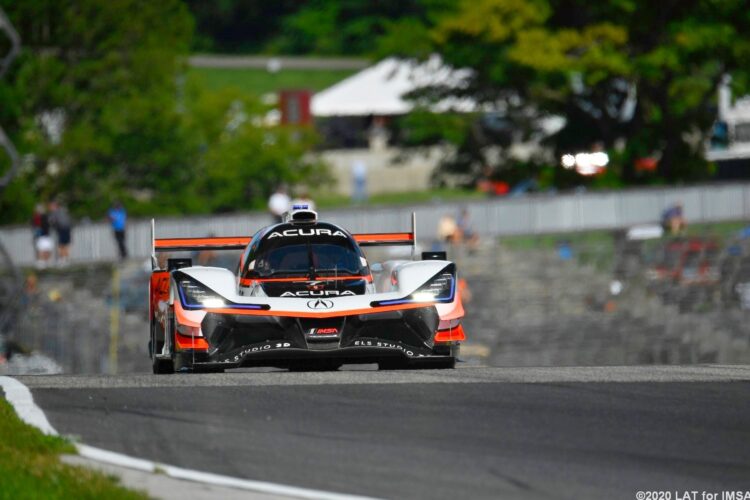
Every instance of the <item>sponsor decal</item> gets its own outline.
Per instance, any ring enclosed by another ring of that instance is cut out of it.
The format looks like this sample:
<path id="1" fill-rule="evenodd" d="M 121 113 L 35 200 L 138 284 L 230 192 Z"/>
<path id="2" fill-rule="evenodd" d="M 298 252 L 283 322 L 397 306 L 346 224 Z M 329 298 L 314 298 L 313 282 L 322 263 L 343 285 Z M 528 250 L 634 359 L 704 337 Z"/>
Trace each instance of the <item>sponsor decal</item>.
<path id="1" fill-rule="evenodd" d="M 357 295 L 353 292 L 348 290 L 343 291 L 335 290 L 304 290 L 300 291 L 288 291 L 281 294 L 280 297 L 318 297 L 341 296 L 352 296 Z M 316 309 L 314 306 L 310 308 Z"/>
<path id="2" fill-rule="evenodd" d="M 363 340 L 357 340 L 351 345 L 359 347 L 369 347 L 389 349 L 396 349 L 401 351 L 409 357 L 425 357 L 425 355 L 416 351 L 409 347 L 404 346 L 398 343 L 376 340 L 365 339 Z"/>
<path id="3" fill-rule="evenodd" d="M 311 228 L 307 229 L 301 228 L 295 228 L 291 229 L 287 229 L 283 231 L 274 231 L 266 238 L 269 239 L 283 237 L 313 236 L 320 236 L 324 235 L 329 236 L 334 236 L 346 238 L 347 237 L 345 233 L 339 230 L 331 231 L 333 230 L 322 228 Z"/>
<path id="4" fill-rule="evenodd" d="M 287 342 L 277 342 L 275 343 L 271 343 L 265 344 L 258 346 L 251 347 L 244 349 L 237 354 L 232 358 L 228 358 L 222 361 L 228 363 L 235 362 L 239 362 L 243 358 L 248 355 L 253 353 L 271 350 L 289 348 L 291 347 L 291 343 Z"/>
<path id="5" fill-rule="evenodd" d="M 338 338 L 339 334 L 338 328 L 332 327 L 328 327 L 324 328 L 311 328 L 308 333 L 308 337 L 313 337 L 319 339 Z"/>
<path id="6" fill-rule="evenodd" d="M 332 301 L 328 300 L 320 299 L 312 300 L 307 302 L 307 307 L 314 310 L 325 310 L 333 308 L 334 304 Z"/>

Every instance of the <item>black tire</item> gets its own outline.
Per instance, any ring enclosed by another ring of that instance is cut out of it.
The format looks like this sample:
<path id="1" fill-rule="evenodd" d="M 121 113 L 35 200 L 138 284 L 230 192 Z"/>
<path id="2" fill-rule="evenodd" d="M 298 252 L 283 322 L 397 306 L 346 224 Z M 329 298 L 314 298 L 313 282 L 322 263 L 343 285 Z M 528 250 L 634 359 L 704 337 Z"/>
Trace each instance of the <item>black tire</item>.
<path id="1" fill-rule="evenodd" d="M 174 366 L 173 359 L 160 359 L 156 357 L 156 353 L 162 351 L 164 343 L 164 341 L 159 341 L 156 337 L 156 329 L 160 328 L 152 319 L 151 326 L 151 339 L 149 343 L 149 349 L 152 361 L 152 370 L 154 374 L 169 374 L 174 373 Z M 166 332 L 165 333 L 164 338 L 166 339 Z"/>

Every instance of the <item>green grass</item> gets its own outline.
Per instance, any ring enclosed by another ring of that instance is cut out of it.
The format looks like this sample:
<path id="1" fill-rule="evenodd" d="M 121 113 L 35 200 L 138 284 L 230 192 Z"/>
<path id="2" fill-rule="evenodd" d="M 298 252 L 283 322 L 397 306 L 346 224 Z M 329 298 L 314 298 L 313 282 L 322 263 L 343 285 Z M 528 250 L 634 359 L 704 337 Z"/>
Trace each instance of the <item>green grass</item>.
<path id="1" fill-rule="evenodd" d="M 145 495 L 124 488 L 118 485 L 117 480 L 85 468 L 70 466 L 59 461 L 59 454 L 75 454 L 75 448 L 67 441 L 59 437 L 47 436 L 36 429 L 20 421 L 11 407 L 6 401 L 0 398 L 0 499 L 14 500 L 43 498 L 48 499 L 146 499 Z"/>
<path id="2" fill-rule="evenodd" d="M 355 73 L 355 70 L 310 70 L 284 69 L 274 74 L 262 69 L 195 68 L 189 68 L 188 77 L 194 77 L 203 82 L 209 90 L 217 91 L 229 88 L 235 88 L 253 95 L 258 96 L 284 89 L 308 89 L 314 91 L 320 91 L 338 82 Z"/>
<path id="3" fill-rule="evenodd" d="M 722 241 L 727 241 L 732 239 L 738 235 L 741 230 L 749 225 L 747 221 L 728 221 L 726 222 L 705 223 L 697 224 L 688 224 L 687 231 L 687 236 L 692 236 L 715 237 Z"/>
<path id="4" fill-rule="evenodd" d="M 413 191 L 397 193 L 385 193 L 372 195 L 368 199 L 362 206 L 368 207 L 372 206 L 410 204 L 451 201 L 469 201 L 486 199 L 486 194 L 477 191 L 457 188 L 441 188 L 423 191 Z M 314 194 L 313 197 L 318 208 L 335 208 L 353 206 L 350 196 L 332 194 Z"/>
<path id="5" fill-rule="evenodd" d="M 509 236 L 500 238 L 501 243 L 514 250 L 525 250 L 538 248 L 543 249 L 548 249 L 555 248 L 560 241 L 567 241 L 576 246 L 603 247 L 611 247 L 613 242 L 612 231 L 606 230 L 596 230 L 594 231 L 587 231 L 549 234 Z"/>

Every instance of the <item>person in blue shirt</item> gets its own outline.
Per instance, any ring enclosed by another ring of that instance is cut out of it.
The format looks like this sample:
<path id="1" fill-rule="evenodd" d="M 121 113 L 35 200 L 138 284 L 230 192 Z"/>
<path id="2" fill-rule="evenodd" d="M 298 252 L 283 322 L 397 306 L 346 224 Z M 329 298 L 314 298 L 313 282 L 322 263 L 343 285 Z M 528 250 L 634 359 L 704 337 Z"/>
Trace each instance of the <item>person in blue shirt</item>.
<path id="1" fill-rule="evenodd" d="M 128 255 L 126 246 L 125 245 L 125 235 L 127 220 L 127 213 L 123 205 L 119 201 L 114 203 L 108 212 L 108 217 L 110 221 L 118 247 L 121 260 L 126 259 Z"/>

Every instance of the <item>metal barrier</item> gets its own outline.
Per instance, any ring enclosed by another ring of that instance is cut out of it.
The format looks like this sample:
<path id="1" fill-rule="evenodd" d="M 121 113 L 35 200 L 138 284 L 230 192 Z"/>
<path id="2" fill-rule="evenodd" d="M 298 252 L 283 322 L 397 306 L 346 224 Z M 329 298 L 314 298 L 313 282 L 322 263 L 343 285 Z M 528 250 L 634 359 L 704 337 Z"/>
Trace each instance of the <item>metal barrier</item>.
<path id="1" fill-rule="evenodd" d="M 321 216 L 354 232 L 371 232 L 408 230 L 411 212 L 417 213 L 417 237 L 423 244 L 434 240 L 439 218 L 445 214 L 455 216 L 462 206 L 468 208 L 476 231 L 483 236 L 558 233 L 587 230 L 624 228 L 635 224 L 657 222 L 664 208 L 676 202 L 682 202 L 685 217 L 689 223 L 737 220 L 750 217 L 750 183 L 715 184 L 680 188 L 656 188 L 560 195 L 535 195 L 466 202 L 438 202 L 413 206 L 352 208 L 321 211 Z M 255 213 L 176 218 L 157 218 L 157 236 L 249 235 L 272 221 L 267 214 Z M 78 224 L 74 229 L 71 259 L 79 263 L 116 260 L 117 251 L 113 236 L 107 223 Z M 16 263 L 27 265 L 33 263 L 31 230 L 26 227 L 0 229 L 0 235 Z M 150 222 L 144 219 L 131 221 L 128 226 L 127 243 L 130 256 L 146 259 L 150 250 Z"/>

